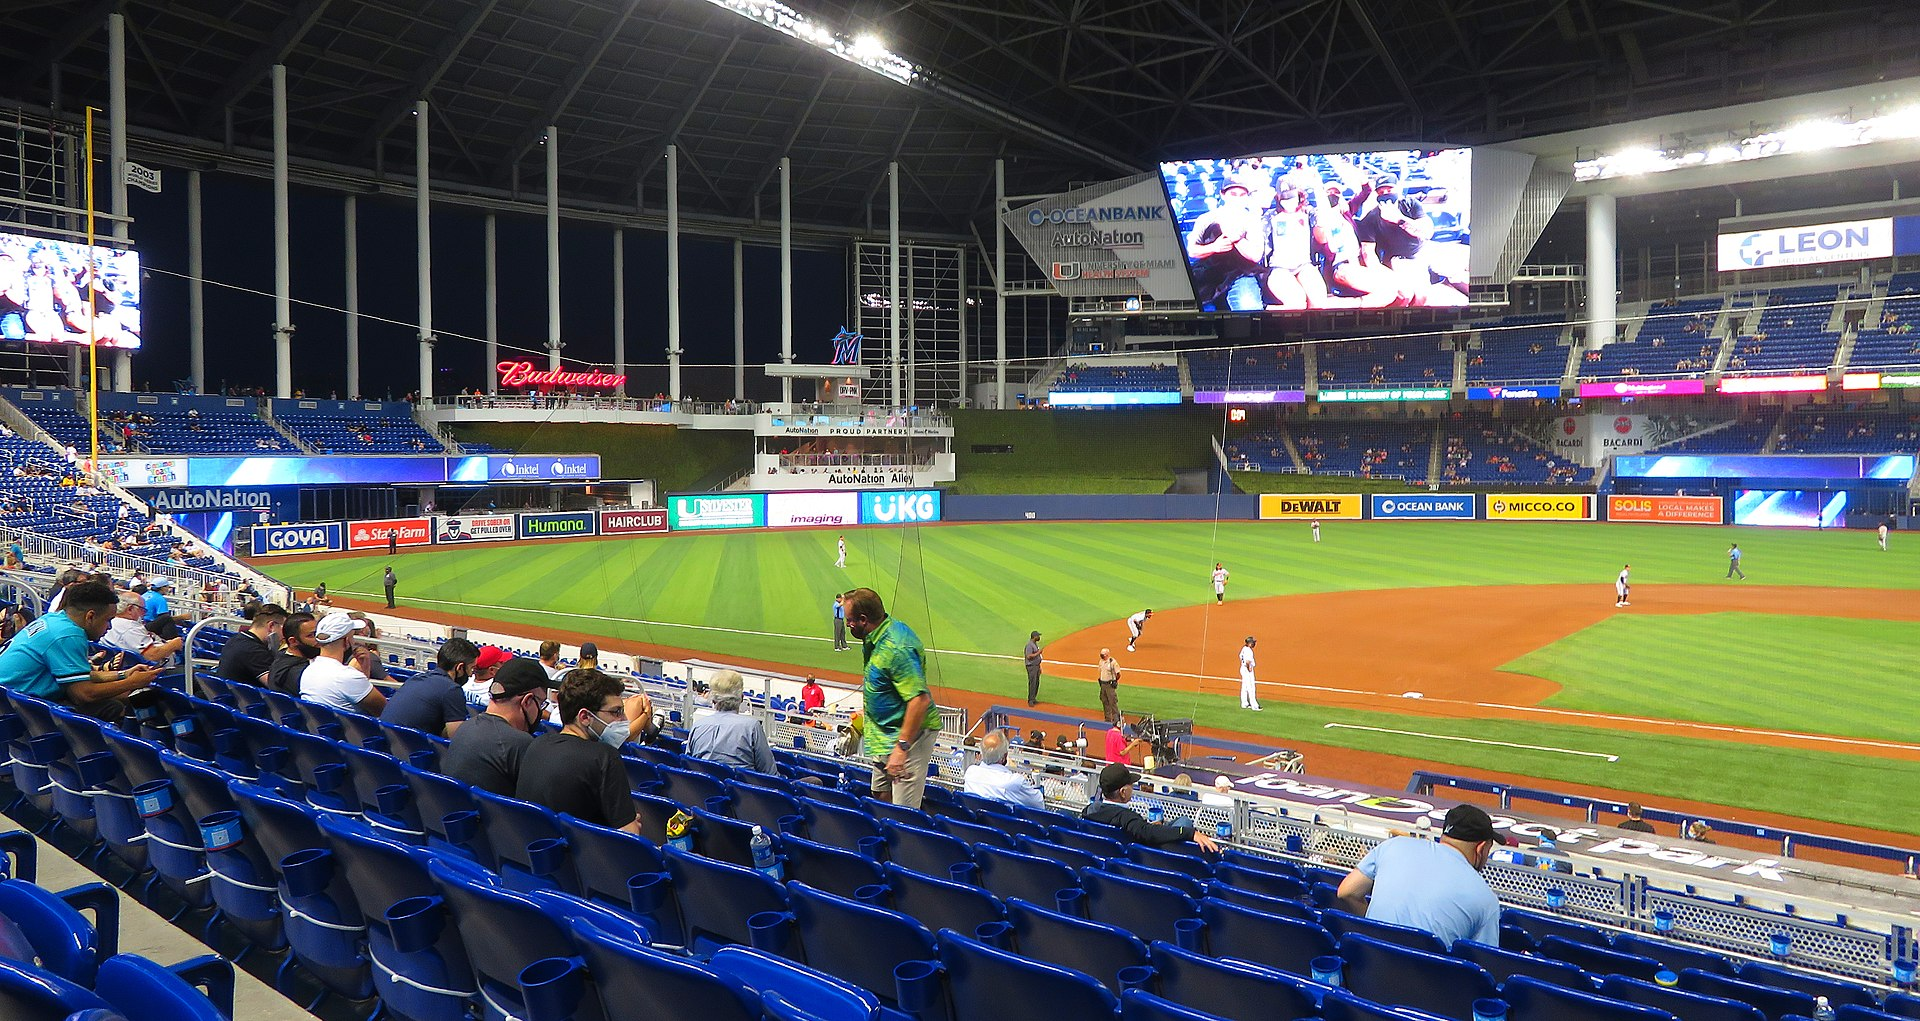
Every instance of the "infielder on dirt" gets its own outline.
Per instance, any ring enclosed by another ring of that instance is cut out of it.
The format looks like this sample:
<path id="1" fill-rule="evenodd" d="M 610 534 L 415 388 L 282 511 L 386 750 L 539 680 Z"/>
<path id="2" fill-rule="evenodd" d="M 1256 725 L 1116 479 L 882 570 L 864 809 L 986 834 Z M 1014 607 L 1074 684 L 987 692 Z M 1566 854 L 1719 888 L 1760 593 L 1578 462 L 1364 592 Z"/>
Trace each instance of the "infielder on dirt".
<path id="1" fill-rule="evenodd" d="M 1239 655 L 1240 707 L 1254 711 L 1263 711 L 1257 700 L 1255 672 L 1255 659 L 1254 650 L 1257 640 L 1252 636 L 1247 637 Z"/>
<path id="2" fill-rule="evenodd" d="M 1131 653 L 1135 651 L 1135 645 L 1143 630 L 1145 622 L 1154 614 L 1150 607 L 1127 618 L 1126 622 L 1130 636 L 1126 650 Z"/>

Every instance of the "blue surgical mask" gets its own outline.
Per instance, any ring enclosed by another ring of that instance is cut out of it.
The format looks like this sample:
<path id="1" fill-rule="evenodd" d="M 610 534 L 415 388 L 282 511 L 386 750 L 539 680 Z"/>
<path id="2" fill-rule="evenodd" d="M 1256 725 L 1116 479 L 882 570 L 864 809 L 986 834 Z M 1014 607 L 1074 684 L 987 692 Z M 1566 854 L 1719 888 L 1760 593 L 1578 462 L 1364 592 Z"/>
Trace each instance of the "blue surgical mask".
<path id="1" fill-rule="evenodd" d="M 596 737 L 600 742 L 617 749 L 627 743 L 631 726 L 629 722 L 623 719 L 612 723 L 602 721 L 602 728 Z M 594 719 L 599 720 L 598 714 L 594 714 Z"/>

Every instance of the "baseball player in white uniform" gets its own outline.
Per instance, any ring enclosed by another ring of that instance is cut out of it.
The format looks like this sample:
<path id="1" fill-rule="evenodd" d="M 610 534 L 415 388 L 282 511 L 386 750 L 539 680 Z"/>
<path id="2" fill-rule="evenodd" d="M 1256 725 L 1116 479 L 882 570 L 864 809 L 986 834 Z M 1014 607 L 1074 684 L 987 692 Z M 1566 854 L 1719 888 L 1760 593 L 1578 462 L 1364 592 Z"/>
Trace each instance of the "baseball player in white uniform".
<path id="1" fill-rule="evenodd" d="M 1616 580 L 1616 607 L 1622 607 L 1629 606 L 1630 584 L 1629 578 L 1630 564 L 1623 565 L 1623 567 Z"/>
<path id="2" fill-rule="evenodd" d="M 837 545 L 837 559 L 834 566 L 838 568 L 845 568 L 846 564 L 847 550 L 846 543 L 843 536 L 838 538 Z"/>
<path id="3" fill-rule="evenodd" d="M 1224 592 L 1229 576 L 1229 571 L 1225 569 L 1222 563 L 1217 562 L 1212 574 L 1212 580 L 1217 604 L 1222 604 L 1224 600 Z"/>
<path id="4" fill-rule="evenodd" d="M 1321 533 L 1320 524 L 1316 518 L 1311 523 L 1312 542 L 1317 543 L 1321 542 Z"/>
<path id="5" fill-rule="evenodd" d="M 1883 552 L 1888 550 L 1889 525 L 1884 521 L 1878 526 L 1877 533 L 1878 543 L 1879 547 Z"/>
<path id="6" fill-rule="evenodd" d="M 1129 632 L 1129 641 L 1126 650 L 1131 653 L 1135 651 L 1135 645 L 1144 627 L 1144 623 L 1151 617 L 1153 610 L 1147 608 L 1129 617 L 1126 622 Z"/>
<path id="7" fill-rule="evenodd" d="M 1262 711 L 1262 707 L 1258 704 L 1256 691 L 1254 647 L 1257 641 L 1253 636 L 1247 637 L 1239 655 L 1240 708 L 1256 711 Z"/>

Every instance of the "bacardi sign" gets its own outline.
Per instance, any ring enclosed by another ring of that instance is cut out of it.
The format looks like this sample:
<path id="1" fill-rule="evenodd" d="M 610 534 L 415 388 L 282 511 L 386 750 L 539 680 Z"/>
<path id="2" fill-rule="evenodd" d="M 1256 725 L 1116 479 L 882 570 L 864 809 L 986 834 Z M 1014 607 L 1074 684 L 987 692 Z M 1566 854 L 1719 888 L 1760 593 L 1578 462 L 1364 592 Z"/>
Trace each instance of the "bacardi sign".
<path id="1" fill-rule="evenodd" d="M 577 387 L 608 390 L 619 389 L 626 384 L 628 378 L 625 374 L 616 375 L 598 371 L 576 372 L 561 370 L 538 370 L 531 361 L 502 361 L 496 367 L 501 387 Z"/>

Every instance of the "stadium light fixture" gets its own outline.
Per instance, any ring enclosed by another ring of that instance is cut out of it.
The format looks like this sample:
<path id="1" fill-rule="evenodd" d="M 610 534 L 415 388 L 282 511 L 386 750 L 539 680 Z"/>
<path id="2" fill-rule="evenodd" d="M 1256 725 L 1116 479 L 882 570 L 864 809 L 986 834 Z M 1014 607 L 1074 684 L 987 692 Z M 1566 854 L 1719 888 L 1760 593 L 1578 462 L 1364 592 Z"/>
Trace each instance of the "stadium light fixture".
<path id="1" fill-rule="evenodd" d="M 1920 138 L 1920 106 L 1909 106 L 1864 119 L 1822 118 L 1790 124 L 1778 129 L 1704 147 L 1685 145 L 1667 148 L 1636 146 L 1574 162 L 1575 181 L 1592 181 L 1665 172 L 1706 165 L 1721 165 L 1791 154 L 1829 151 L 1887 141 Z"/>
<path id="2" fill-rule="evenodd" d="M 910 61 L 888 50 L 883 40 L 870 32 L 851 37 L 839 35 L 778 0 L 708 0 L 712 4 L 740 15 L 902 84 L 913 84 L 921 75 L 920 69 Z"/>

